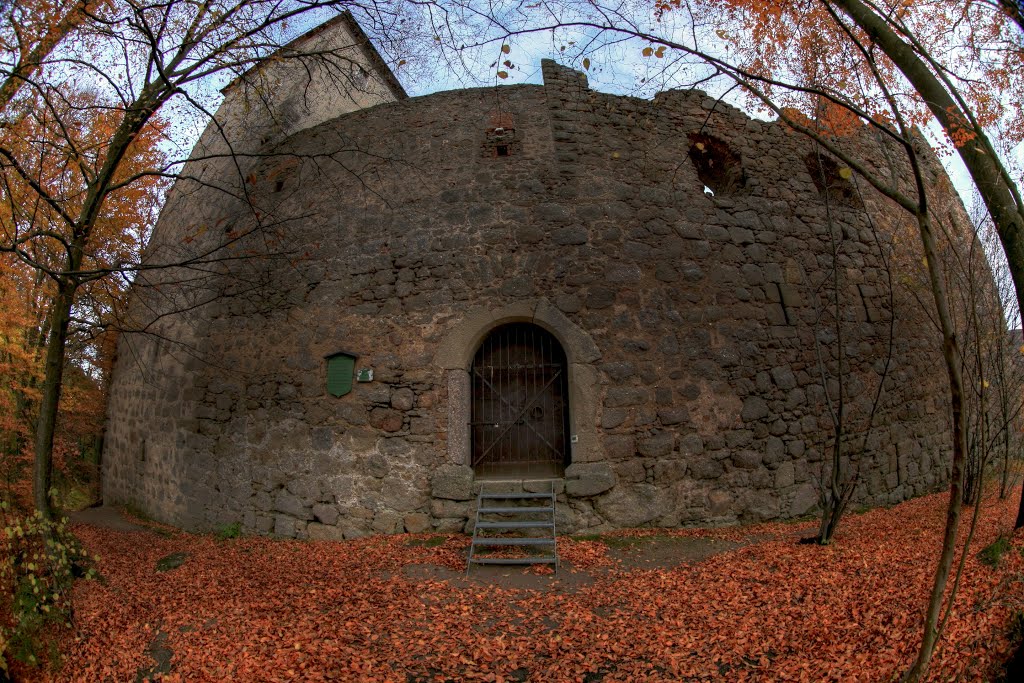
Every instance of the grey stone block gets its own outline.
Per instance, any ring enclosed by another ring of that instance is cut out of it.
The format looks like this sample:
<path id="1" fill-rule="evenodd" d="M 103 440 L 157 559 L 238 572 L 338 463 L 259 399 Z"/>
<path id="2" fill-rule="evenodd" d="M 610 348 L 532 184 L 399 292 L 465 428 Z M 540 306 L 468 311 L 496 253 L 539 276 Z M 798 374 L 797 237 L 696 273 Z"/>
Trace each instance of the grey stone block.
<path id="1" fill-rule="evenodd" d="M 318 482 L 311 478 L 301 477 L 296 477 L 289 480 L 286 487 L 289 492 L 301 499 L 304 505 L 309 505 L 320 498 L 320 490 Z"/>
<path id="2" fill-rule="evenodd" d="M 576 497 L 593 496 L 608 490 L 614 486 L 616 482 L 615 474 L 609 465 L 605 463 L 574 463 L 566 469 L 565 491 L 568 495 Z"/>
<path id="3" fill-rule="evenodd" d="M 798 517 L 809 513 L 818 507 L 818 494 L 814 487 L 808 482 L 799 487 L 790 505 L 789 515 L 793 517 Z"/>
<path id="4" fill-rule="evenodd" d="M 762 455 L 756 451 L 750 450 L 740 450 L 732 454 L 732 462 L 737 468 L 752 470 L 758 468 L 762 462 Z"/>
<path id="5" fill-rule="evenodd" d="M 693 478 L 707 480 L 720 478 L 724 473 L 724 468 L 720 462 L 709 457 L 700 457 L 690 461 L 689 466 L 690 473 Z"/>
<path id="6" fill-rule="evenodd" d="M 762 489 L 762 490 L 753 491 L 748 497 L 744 511 L 744 515 L 754 521 L 764 521 L 774 519 L 778 517 L 780 513 L 780 507 L 778 495 L 775 491 Z"/>
<path id="7" fill-rule="evenodd" d="M 452 500 L 468 500 L 472 499 L 473 470 L 467 466 L 455 465 L 444 465 L 435 470 L 431 479 L 431 490 L 433 498 L 440 498 Z"/>
<path id="8" fill-rule="evenodd" d="M 415 401 L 415 394 L 410 388 L 400 388 L 392 393 L 390 401 L 392 408 L 401 411 L 406 411 L 413 408 Z"/>
<path id="9" fill-rule="evenodd" d="M 636 453 L 635 438 L 629 434 L 616 435 L 609 435 L 604 438 L 605 453 L 608 458 L 614 460 L 619 460 L 633 457 Z"/>
<path id="10" fill-rule="evenodd" d="M 689 411 L 684 407 L 682 408 L 675 408 L 660 410 L 658 412 L 658 418 L 662 425 L 671 426 L 684 423 L 689 420 Z"/>
<path id="11" fill-rule="evenodd" d="M 634 459 L 625 461 L 617 464 L 614 469 L 618 481 L 623 482 L 643 483 L 646 478 L 646 469 L 642 461 Z"/>
<path id="12" fill-rule="evenodd" d="M 777 490 L 783 490 L 791 486 L 795 483 L 795 469 L 794 465 L 791 461 L 787 461 L 780 464 L 775 473 L 775 480 L 774 485 Z"/>
<path id="13" fill-rule="evenodd" d="M 343 541 L 346 537 L 343 529 L 336 526 L 314 522 L 310 522 L 306 528 L 307 537 L 311 540 L 316 541 Z"/>
<path id="14" fill-rule="evenodd" d="M 751 396 L 744 401 L 741 413 L 741 418 L 746 422 L 763 419 L 769 415 L 769 409 L 766 401 L 762 398 L 758 396 Z"/>
<path id="15" fill-rule="evenodd" d="M 311 511 L 315 519 L 324 524 L 329 525 L 333 525 L 338 519 L 340 515 L 336 505 L 318 504 L 313 506 Z"/>
<path id="16" fill-rule="evenodd" d="M 771 370 L 772 379 L 779 388 L 787 391 L 796 387 L 797 383 L 796 378 L 791 369 L 787 367 L 776 367 Z"/>
<path id="17" fill-rule="evenodd" d="M 687 464 L 684 460 L 667 459 L 658 461 L 654 464 L 653 471 L 653 479 L 655 484 L 670 484 L 685 479 Z"/>
<path id="18" fill-rule="evenodd" d="M 366 471 L 372 476 L 376 478 L 383 478 L 387 476 L 390 470 L 390 466 L 386 457 L 377 451 L 369 455 L 366 459 Z"/>
<path id="19" fill-rule="evenodd" d="M 392 510 L 383 509 L 375 513 L 371 527 L 373 531 L 383 534 L 389 534 L 400 533 L 403 528 L 403 518 L 399 513 Z"/>
<path id="20" fill-rule="evenodd" d="M 320 427 L 311 430 L 310 434 L 312 447 L 317 450 L 322 451 L 330 450 L 333 445 L 334 437 L 333 430 L 328 427 Z"/>
<path id="21" fill-rule="evenodd" d="M 562 494 L 565 490 L 565 479 L 552 480 L 548 479 L 539 479 L 537 480 L 524 480 L 522 483 L 522 488 L 524 492 L 537 493 L 547 493 L 552 491 L 557 495 Z"/>
<path id="22" fill-rule="evenodd" d="M 441 499 L 434 499 L 430 501 L 430 512 L 433 517 L 438 518 L 464 518 L 468 516 L 470 512 L 470 503 L 466 502 Z"/>
<path id="23" fill-rule="evenodd" d="M 290 538 L 294 538 L 296 534 L 296 519 L 283 515 L 278 515 L 274 517 L 274 523 L 273 532 L 275 536 Z"/>
<path id="24" fill-rule="evenodd" d="M 722 517 L 735 512 L 733 508 L 734 497 L 731 492 L 719 489 L 711 491 L 708 495 L 709 514 L 713 517 Z"/>
<path id="25" fill-rule="evenodd" d="M 608 409 L 604 410 L 601 419 L 601 427 L 605 429 L 611 429 L 617 427 L 625 422 L 628 414 L 626 410 L 621 408 L 614 409 Z"/>
<path id="26" fill-rule="evenodd" d="M 644 403 L 647 399 L 648 393 L 646 390 L 632 387 L 612 387 L 607 390 L 604 402 L 605 406 L 610 408 L 634 406 Z"/>
<path id="27" fill-rule="evenodd" d="M 704 443 L 701 437 L 696 434 L 690 434 L 683 437 L 680 441 L 680 453 L 689 455 L 702 453 L 704 450 Z"/>
<path id="28" fill-rule="evenodd" d="M 460 533 L 462 532 L 466 522 L 465 518 L 456 518 L 452 519 L 439 519 L 434 522 L 434 530 L 439 533 Z"/>
<path id="29" fill-rule="evenodd" d="M 305 520 L 312 519 L 312 513 L 309 507 L 305 504 L 297 497 L 286 490 L 279 490 L 274 497 L 274 503 L 273 510 L 279 512 L 289 515 L 293 518 Z"/>
<path id="30" fill-rule="evenodd" d="M 428 515 L 421 513 L 413 513 L 403 516 L 403 523 L 405 531 L 409 533 L 422 533 L 428 530 L 431 525 L 431 521 Z"/>
<path id="31" fill-rule="evenodd" d="M 640 526 L 658 518 L 667 512 L 667 497 L 664 491 L 648 484 L 618 485 L 613 491 L 598 498 L 595 503 L 595 510 L 615 526 L 627 528 Z"/>

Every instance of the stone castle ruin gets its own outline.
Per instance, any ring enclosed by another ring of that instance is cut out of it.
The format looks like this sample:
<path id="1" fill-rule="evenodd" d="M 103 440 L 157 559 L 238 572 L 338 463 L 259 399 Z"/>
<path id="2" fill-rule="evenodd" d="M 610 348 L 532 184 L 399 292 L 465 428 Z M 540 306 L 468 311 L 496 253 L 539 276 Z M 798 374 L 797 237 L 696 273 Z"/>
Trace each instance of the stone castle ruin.
<path id="1" fill-rule="evenodd" d="M 594 92 L 583 74 L 545 60 L 542 84 L 459 90 L 409 99 L 353 21 L 343 16 L 291 46 L 349 46 L 343 78 L 324 79 L 287 59 L 270 62 L 227 89 L 225 102 L 169 196 L 146 257 L 148 264 L 190 263 L 141 275 L 130 311 L 140 333 L 123 333 L 111 384 L 102 487 L 107 502 L 129 503 L 158 520 L 196 530 L 238 522 L 246 532 L 304 538 L 349 538 L 372 533 L 464 530 L 482 481 L 558 494 L 558 525 L 564 532 L 648 526 L 709 525 L 799 517 L 816 510 L 820 478 L 836 435 L 831 411 L 844 396 L 844 444 L 856 461 L 855 505 L 886 505 L 936 489 L 947 479 L 948 426 L 939 337 L 911 290 L 924 278 L 912 225 L 897 207 L 851 177 L 822 148 L 776 124 L 754 120 L 698 91 L 668 91 L 648 100 Z M 883 143 L 867 131 L 843 142 L 880 166 L 888 158 Z M 964 221 L 963 212 L 937 162 L 931 178 Z M 226 138 L 241 157 L 221 157 Z"/>

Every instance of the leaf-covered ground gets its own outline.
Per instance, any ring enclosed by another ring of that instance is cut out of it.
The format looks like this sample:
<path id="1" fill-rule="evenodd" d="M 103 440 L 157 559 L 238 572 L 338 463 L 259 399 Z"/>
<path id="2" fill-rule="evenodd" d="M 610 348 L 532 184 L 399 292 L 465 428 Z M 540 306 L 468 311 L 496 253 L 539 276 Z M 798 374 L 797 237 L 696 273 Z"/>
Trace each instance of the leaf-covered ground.
<path id="1" fill-rule="evenodd" d="M 665 532 L 633 547 L 624 540 L 560 540 L 560 551 L 566 563 L 558 575 L 535 575 L 524 583 L 512 568 L 463 578 L 466 537 L 393 536 L 342 543 L 310 543 L 252 538 L 228 540 L 178 533 L 128 532 L 82 525 L 75 529 L 90 551 L 99 555 L 104 582 L 80 582 L 75 597 L 75 629 L 60 642 L 65 662 L 51 677 L 57 680 L 128 681 L 164 668 L 163 680 L 200 681 L 356 680 L 363 681 L 627 681 L 714 680 L 892 681 L 913 658 L 920 635 L 920 621 L 939 547 L 946 497 L 934 494 L 896 507 L 848 516 L 833 547 L 797 544 L 812 525 L 779 524 L 717 530 Z M 1012 526 L 1018 492 L 1006 500 L 985 502 L 956 605 L 932 669 L 932 680 L 984 680 L 1011 654 L 1007 627 L 1014 612 L 1024 611 L 1024 535 L 1017 533 L 997 569 L 978 561 L 977 552 Z M 645 569 L 642 548 L 670 547 L 674 536 L 715 541 L 732 549 L 674 567 Z M 180 567 L 157 572 L 158 561 L 174 553 L 187 554 Z"/>

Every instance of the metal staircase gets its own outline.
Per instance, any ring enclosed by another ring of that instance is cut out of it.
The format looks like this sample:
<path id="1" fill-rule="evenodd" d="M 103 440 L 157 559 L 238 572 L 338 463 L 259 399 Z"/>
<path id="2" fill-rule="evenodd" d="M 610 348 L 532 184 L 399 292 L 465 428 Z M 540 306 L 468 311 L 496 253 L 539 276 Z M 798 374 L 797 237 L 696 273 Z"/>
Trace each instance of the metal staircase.
<path id="1" fill-rule="evenodd" d="M 467 564 L 467 575 L 472 565 L 495 564 L 513 565 L 552 564 L 558 570 L 558 558 L 556 544 L 555 517 L 556 499 L 554 491 L 546 493 L 528 493 L 486 492 L 482 485 L 477 501 L 476 519 Z M 503 557 L 512 546 L 526 550 L 527 554 L 510 557 Z M 505 551 L 498 555 L 491 555 L 486 552 L 495 549 Z"/>

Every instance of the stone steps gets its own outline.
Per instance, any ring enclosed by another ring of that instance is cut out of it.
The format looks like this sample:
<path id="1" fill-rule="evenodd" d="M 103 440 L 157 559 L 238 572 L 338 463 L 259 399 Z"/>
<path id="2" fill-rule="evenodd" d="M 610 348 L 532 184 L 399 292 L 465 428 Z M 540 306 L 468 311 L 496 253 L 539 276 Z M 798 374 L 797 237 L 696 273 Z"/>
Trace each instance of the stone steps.
<path id="1" fill-rule="evenodd" d="M 557 572 L 558 562 L 555 519 L 556 505 L 555 482 L 551 481 L 547 493 L 514 491 L 508 491 L 508 482 L 500 482 L 504 491 L 488 490 L 488 484 L 481 483 L 477 499 L 476 518 L 467 563 L 467 575 L 473 565 L 494 564 L 524 565 L 529 564 L 553 564 Z M 529 550 L 536 549 L 539 554 L 507 556 L 487 554 L 486 550 L 497 549 L 505 550 L 516 548 Z"/>

